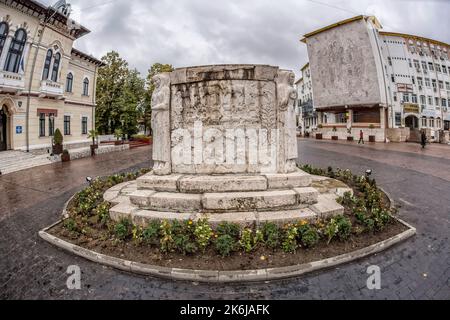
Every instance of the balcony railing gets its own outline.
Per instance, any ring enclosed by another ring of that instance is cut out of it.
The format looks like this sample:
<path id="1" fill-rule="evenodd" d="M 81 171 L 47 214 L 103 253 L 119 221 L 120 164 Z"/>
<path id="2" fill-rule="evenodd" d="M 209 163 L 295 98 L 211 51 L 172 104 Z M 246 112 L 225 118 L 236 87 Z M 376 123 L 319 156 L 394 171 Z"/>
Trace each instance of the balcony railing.
<path id="1" fill-rule="evenodd" d="M 40 93 L 40 97 L 49 97 L 62 98 L 64 92 L 63 85 L 59 83 L 51 81 L 52 80 L 42 80 L 41 82 Z"/>
<path id="2" fill-rule="evenodd" d="M 25 90 L 25 84 L 24 75 L 4 71 L 0 71 L 0 91 L 14 93 L 19 93 Z"/>

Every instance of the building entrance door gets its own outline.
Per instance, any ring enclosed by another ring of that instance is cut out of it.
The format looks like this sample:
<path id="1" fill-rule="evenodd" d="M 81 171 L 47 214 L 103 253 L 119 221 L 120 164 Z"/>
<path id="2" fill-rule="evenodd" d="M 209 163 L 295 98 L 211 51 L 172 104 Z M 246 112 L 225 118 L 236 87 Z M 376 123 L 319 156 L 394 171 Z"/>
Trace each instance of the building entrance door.
<path id="1" fill-rule="evenodd" d="M 0 110 L 0 151 L 4 151 L 7 150 L 7 115 L 5 111 L 6 108 L 3 106 Z"/>
<path id="2" fill-rule="evenodd" d="M 405 118 L 405 126 L 410 128 L 411 129 L 418 129 L 419 127 L 419 121 L 417 117 L 413 116 L 409 116 Z"/>

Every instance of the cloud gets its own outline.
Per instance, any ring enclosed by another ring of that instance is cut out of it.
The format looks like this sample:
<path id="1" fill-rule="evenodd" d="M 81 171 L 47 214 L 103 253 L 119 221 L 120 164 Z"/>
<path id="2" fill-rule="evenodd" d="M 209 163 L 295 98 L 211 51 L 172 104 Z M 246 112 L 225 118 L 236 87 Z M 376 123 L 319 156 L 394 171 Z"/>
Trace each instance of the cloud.
<path id="1" fill-rule="evenodd" d="M 221 63 L 253 63 L 277 65 L 293 70 L 299 75 L 299 69 L 307 60 L 306 46 L 299 41 L 302 35 L 327 25 L 358 14 L 375 14 L 384 26 L 383 30 L 415 34 L 450 43 L 450 20 L 448 16 L 450 9 L 450 1 L 388 0 L 281 0 L 276 1 L 262 0 L 228 0 L 222 1 L 200 0 L 151 0 L 147 1 L 131 0 L 73 0 L 74 16 L 93 32 L 76 41 L 75 47 L 99 57 L 111 50 L 116 50 L 134 67 L 144 74 L 154 62 L 170 63 L 177 67 Z"/>

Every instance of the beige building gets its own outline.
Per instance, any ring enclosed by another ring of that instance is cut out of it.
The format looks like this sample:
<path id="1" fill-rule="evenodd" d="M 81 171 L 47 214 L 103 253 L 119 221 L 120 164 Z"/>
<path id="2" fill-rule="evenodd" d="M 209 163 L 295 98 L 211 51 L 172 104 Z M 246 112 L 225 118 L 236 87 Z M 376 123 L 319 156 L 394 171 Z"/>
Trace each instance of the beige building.
<path id="1" fill-rule="evenodd" d="M 25 0 L 0 0 L 0 150 L 18 150 L 31 151 L 37 153 L 50 151 L 54 130 L 59 129 L 64 136 L 65 148 L 73 148 L 89 144 L 88 133 L 93 127 L 95 112 L 95 92 L 97 69 L 102 66 L 102 62 L 74 48 L 74 41 L 91 31 L 69 19 L 70 7 L 63 1 L 58 1 L 59 7 L 48 7 L 35 1 Z"/>

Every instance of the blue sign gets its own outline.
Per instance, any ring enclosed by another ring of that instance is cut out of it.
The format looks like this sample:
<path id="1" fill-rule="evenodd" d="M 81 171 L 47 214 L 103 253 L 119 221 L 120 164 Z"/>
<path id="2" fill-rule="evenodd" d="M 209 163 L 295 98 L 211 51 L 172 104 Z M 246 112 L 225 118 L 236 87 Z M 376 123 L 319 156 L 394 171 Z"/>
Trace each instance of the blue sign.
<path id="1" fill-rule="evenodd" d="M 16 134 L 22 134 L 22 130 L 23 132 L 22 127 L 22 126 L 16 126 Z"/>

